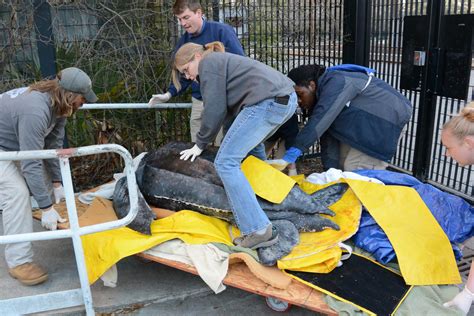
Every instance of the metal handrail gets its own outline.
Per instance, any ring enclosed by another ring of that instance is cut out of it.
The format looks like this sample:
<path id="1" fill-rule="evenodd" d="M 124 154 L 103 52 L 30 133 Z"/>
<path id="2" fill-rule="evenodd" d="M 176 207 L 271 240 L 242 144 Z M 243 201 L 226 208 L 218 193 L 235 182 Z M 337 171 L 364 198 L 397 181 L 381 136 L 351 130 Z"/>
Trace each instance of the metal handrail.
<path id="1" fill-rule="evenodd" d="M 132 157 L 124 147 L 114 144 L 107 144 L 65 149 L 9 152 L 0 152 L 0 160 L 22 160 L 59 158 L 64 190 L 70 225 L 70 229 L 0 236 L 0 244 L 15 243 L 19 242 L 68 238 L 72 238 L 81 287 L 81 290 L 71 290 L 4 300 L 0 300 L 0 315 L 39 312 L 80 305 L 84 304 L 87 315 L 94 315 L 91 291 L 89 285 L 82 243 L 80 236 L 117 228 L 129 224 L 135 217 L 138 211 L 138 193 Z M 79 223 L 76 208 L 69 159 L 71 157 L 99 154 L 108 152 L 114 152 L 122 156 L 124 160 L 130 200 L 130 210 L 126 217 L 119 220 L 79 228 Z"/>
<path id="2" fill-rule="evenodd" d="M 191 108 L 191 103 L 162 103 L 150 106 L 148 103 L 96 103 L 92 104 L 85 104 L 78 109 L 83 110 L 100 110 L 121 109 L 182 109 Z"/>

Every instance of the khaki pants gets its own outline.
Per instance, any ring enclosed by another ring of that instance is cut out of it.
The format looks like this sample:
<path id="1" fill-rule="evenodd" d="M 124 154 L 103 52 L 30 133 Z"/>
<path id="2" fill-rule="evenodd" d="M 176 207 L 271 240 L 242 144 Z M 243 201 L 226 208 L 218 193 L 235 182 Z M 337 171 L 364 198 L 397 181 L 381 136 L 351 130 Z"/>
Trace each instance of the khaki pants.
<path id="1" fill-rule="evenodd" d="M 3 229 L 4 235 L 9 235 L 33 232 L 32 212 L 28 187 L 22 174 L 18 166 L 13 161 L 0 161 L 0 207 L 3 211 Z M 6 244 L 5 249 L 5 257 L 8 267 L 12 268 L 25 263 L 33 262 L 33 254 L 31 242 L 19 242 L 21 243 Z"/>
<path id="2" fill-rule="evenodd" d="M 340 145 L 340 158 L 339 163 L 342 170 L 347 171 L 351 171 L 359 169 L 384 170 L 387 168 L 388 164 L 387 162 L 374 158 L 363 153 L 353 148 L 346 144 L 342 143 Z"/>
<path id="3" fill-rule="evenodd" d="M 191 140 L 192 142 L 196 142 L 196 134 L 198 133 L 201 126 L 203 109 L 204 109 L 203 101 L 199 100 L 195 98 L 192 98 L 192 106 L 190 120 L 190 126 Z M 223 129 L 221 128 L 213 143 L 216 146 L 220 146 L 221 143 L 223 138 Z"/>

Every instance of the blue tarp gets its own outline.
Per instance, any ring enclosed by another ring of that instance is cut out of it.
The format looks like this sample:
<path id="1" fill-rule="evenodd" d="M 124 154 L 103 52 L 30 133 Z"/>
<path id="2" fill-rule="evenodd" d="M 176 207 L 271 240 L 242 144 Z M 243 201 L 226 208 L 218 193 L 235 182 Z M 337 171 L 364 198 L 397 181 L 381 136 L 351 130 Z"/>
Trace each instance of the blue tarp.
<path id="1" fill-rule="evenodd" d="M 400 185 L 412 187 L 417 191 L 440 225 L 453 245 L 453 249 L 458 260 L 463 256 L 456 244 L 464 241 L 473 235 L 474 231 L 474 207 L 461 198 L 442 191 L 429 184 L 423 183 L 411 176 L 405 174 L 383 170 L 358 170 L 354 172 L 367 177 L 375 178 L 381 181 L 387 185 Z M 395 253 L 392 246 L 384 232 L 367 211 L 363 211 L 359 229 L 357 233 L 354 237 L 355 245 L 373 254 L 377 261 L 386 264 L 395 258 Z"/>

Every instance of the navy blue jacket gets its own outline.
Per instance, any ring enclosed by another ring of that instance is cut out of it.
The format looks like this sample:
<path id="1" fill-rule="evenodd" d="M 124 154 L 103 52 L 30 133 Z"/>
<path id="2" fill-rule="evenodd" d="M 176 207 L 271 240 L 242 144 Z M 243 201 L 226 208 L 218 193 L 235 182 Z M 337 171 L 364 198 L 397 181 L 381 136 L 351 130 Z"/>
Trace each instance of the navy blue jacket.
<path id="1" fill-rule="evenodd" d="M 224 44 L 226 52 L 245 56 L 242 46 L 233 28 L 227 24 L 210 21 L 203 20 L 202 30 L 199 34 L 193 35 L 186 32 L 181 36 L 177 44 L 173 55 L 177 52 L 179 48 L 185 44 L 190 42 L 203 45 L 211 42 L 218 41 L 222 42 Z M 183 79 L 180 81 L 181 85 L 181 90 L 177 91 L 176 87 L 171 83 L 168 90 L 173 97 L 184 91 L 191 85 L 192 91 L 192 96 L 198 100 L 202 100 L 199 84 L 195 81 Z"/>
<path id="2" fill-rule="evenodd" d="M 412 112 L 412 106 L 409 100 L 388 84 L 379 78 L 373 77 L 369 85 L 363 90 L 368 81 L 368 75 L 364 73 L 332 70 L 326 72 L 318 79 L 316 96 L 317 100 L 308 122 L 298 135 L 293 145 L 303 151 L 311 146 L 326 132 L 335 139 L 352 147 L 372 157 L 389 162 L 395 153 L 399 137 L 403 128 L 410 119 Z"/>

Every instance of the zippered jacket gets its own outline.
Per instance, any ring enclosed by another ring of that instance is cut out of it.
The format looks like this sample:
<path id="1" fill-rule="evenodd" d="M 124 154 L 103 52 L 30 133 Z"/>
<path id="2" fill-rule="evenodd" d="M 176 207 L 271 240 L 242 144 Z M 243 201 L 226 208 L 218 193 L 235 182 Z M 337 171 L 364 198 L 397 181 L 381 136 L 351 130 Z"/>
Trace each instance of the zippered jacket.
<path id="1" fill-rule="evenodd" d="M 222 126 L 226 132 L 243 107 L 253 106 L 270 98 L 287 96 L 294 92 L 294 82 L 286 76 L 269 66 L 253 59 L 229 53 L 212 52 L 200 61 L 198 69 L 201 90 L 205 104 L 202 117 L 202 123 L 197 136 L 196 144 L 202 149 L 212 142 Z"/>
<path id="2" fill-rule="evenodd" d="M 373 77 L 367 86 L 369 76 L 365 73 L 334 70 L 324 72 L 317 82 L 316 103 L 308 121 L 295 140 L 293 146 L 303 151 L 310 147 L 326 132 L 339 141 L 348 145 L 374 158 L 389 162 L 395 153 L 400 135 L 404 127 L 410 119 L 412 112 L 412 106 L 409 100 L 390 85 L 379 78 Z"/>

